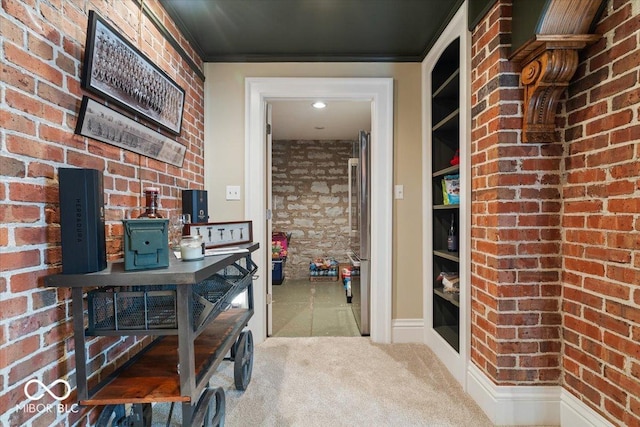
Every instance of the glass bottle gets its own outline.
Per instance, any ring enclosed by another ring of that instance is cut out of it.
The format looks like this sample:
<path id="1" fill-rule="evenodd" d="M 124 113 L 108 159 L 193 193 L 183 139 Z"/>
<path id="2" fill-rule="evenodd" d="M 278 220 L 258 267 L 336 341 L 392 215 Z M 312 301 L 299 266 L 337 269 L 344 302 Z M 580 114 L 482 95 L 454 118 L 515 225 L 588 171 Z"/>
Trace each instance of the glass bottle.
<path id="1" fill-rule="evenodd" d="M 155 187 L 149 187 L 144 190 L 145 198 L 145 211 L 140 214 L 139 218 L 163 218 L 158 211 L 158 201 L 159 189 Z"/>
<path id="2" fill-rule="evenodd" d="M 450 227 L 448 232 L 447 241 L 447 250 L 451 252 L 456 252 L 458 249 L 458 238 L 456 232 L 455 225 L 454 220 L 455 222 L 455 215 L 453 214 L 452 213 L 451 218 Z"/>

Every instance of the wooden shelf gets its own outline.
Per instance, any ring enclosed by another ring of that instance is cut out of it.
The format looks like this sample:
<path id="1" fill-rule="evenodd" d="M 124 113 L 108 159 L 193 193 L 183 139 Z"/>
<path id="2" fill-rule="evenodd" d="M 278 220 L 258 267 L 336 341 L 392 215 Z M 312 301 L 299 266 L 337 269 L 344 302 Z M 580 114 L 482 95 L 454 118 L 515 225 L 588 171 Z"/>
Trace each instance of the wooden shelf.
<path id="1" fill-rule="evenodd" d="M 454 124 L 457 126 L 457 121 L 459 113 L 459 108 L 457 108 L 449 114 L 433 126 L 432 131 L 434 132 L 440 130 L 449 130 L 455 127 Z"/>
<path id="2" fill-rule="evenodd" d="M 458 68 L 433 92 L 432 97 L 434 98 L 441 97 L 445 97 L 447 98 L 453 96 L 457 97 L 459 93 L 459 83 L 455 82 L 455 81 L 459 76 L 460 69 Z"/>
<path id="3" fill-rule="evenodd" d="M 189 402 L 191 397 L 180 395 L 180 377 L 178 373 L 178 336 L 165 336 L 158 339 L 135 356 L 89 393 L 89 399 L 79 401 L 81 405 L 97 405 L 164 402 Z M 220 314 L 202 333 L 194 342 L 194 356 L 198 382 L 207 381 L 233 343 L 233 339 L 246 324 L 253 313 L 250 309 L 232 309 Z"/>
<path id="4" fill-rule="evenodd" d="M 445 250 L 434 250 L 433 252 L 434 256 L 438 256 L 438 257 L 447 259 L 455 262 L 459 262 L 459 253 L 457 252 L 452 252 Z"/>
<path id="5" fill-rule="evenodd" d="M 449 302 L 457 307 L 459 307 L 459 294 L 445 292 L 443 287 L 438 287 L 433 290 L 434 294 L 445 300 Z"/>
<path id="6" fill-rule="evenodd" d="M 444 204 L 440 205 L 433 205 L 433 209 L 436 210 L 442 210 L 459 209 L 460 205 L 458 204 L 449 204 L 445 205 Z"/>
<path id="7" fill-rule="evenodd" d="M 434 178 L 459 172 L 459 165 L 455 165 L 433 172 L 432 176 L 434 177 Z"/>

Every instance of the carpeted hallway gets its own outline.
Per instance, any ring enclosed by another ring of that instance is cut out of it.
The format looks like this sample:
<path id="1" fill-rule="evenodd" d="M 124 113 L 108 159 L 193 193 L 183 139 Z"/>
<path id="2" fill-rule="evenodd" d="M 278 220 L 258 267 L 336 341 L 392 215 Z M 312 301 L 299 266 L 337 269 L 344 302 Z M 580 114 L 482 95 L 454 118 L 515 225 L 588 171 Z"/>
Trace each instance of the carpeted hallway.
<path id="1" fill-rule="evenodd" d="M 417 344 L 379 345 L 360 335 L 341 283 L 286 279 L 282 285 L 273 287 L 273 336 L 255 347 L 252 379 L 246 391 L 240 392 L 235 389 L 233 363 L 224 362 L 210 382 L 212 387 L 223 387 L 226 395 L 225 425 L 229 427 L 342 426 L 409 426 L 474 427 L 493 426 L 488 419 L 425 345 Z M 153 426 L 165 426 L 169 405 L 159 404 L 154 407 Z M 180 404 L 174 410 L 171 426 L 180 426 Z"/>
<path id="2" fill-rule="evenodd" d="M 276 426 L 452 426 L 470 426 L 479 427 L 492 425 L 476 404 L 466 394 L 426 346 L 417 344 L 400 344 L 384 345 L 372 344 L 368 337 L 329 337 L 270 338 L 255 347 L 252 379 L 246 391 L 238 392 L 233 385 L 233 363 L 224 362 L 210 383 L 214 387 L 223 386 L 226 396 L 226 427 Z M 166 425 L 166 405 L 155 405 L 153 426 Z M 177 420 L 180 410 L 178 406 L 172 425 L 180 425 Z"/>

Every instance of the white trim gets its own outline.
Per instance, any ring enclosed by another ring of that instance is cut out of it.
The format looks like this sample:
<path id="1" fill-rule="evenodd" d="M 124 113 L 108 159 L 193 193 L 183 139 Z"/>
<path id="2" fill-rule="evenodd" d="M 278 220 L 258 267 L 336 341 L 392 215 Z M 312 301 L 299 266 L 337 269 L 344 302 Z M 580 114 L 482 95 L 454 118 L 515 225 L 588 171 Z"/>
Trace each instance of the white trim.
<path id="1" fill-rule="evenodd" d="M 260 248 L 255 255 L 258 260 L 265 259 L 265 249 L 271 245 L 265 240 L 266 230 L 265 214 L 266 210 L 264 179 L 265 173 L 265 103 L 271 99 L 313 99 L 320 96 L 325 100 L 336 99 L 370 101 L 372 106 L 371 151 L 372 166 L 371 225 L 372 232 L 371 241 L 371 338 L 373 342 L 391 343 L 392 283 L 393 161 L 393 78 L 246 78 L 245 83 L 245 192 L 246 196 L 245 209 L 246 218 L 253 221 L 254 239 L 260 243 Z M 266 281 L 262 273 L 254 282 L 254 302 L 255 314 L 250 322 L 256 344 L 266 339 L 266 302 L 265 297 Z"/>
<path id="2" fill-rule="evenodd" d="M 392 343 L 423 343 L 424 339 L 424 319 L 396 319 L 392 321 Z"/>
<path id="3" fill-rule="evenodd" d="M 560 425 L 560 408 L 561 386 L 496 386 L 475 364 L 470 364 L 467 373 L 467 391 L 493 423 L 497 425 Z"/>
<path id="4" fill-rule="evenodd" d="M 561 421 L 560 425 L 564 427 L 583 427 L 587 426 L 600 427 L 611 427 L 615 426 L 590 407 L 581 401 L 568 391 L 563 389 L 561 395 Z"/>
<path id="5" fill-rule="evenodd" d="M 422 64 L 422 112 L 423 116 L 422 155 L 422 167 L 424 171 L 422 180 L 423 194 L 423 213 L 424 223 L 422 240 L 424 273 L 423 278 L 423 310 L 425 322 L 424 329 L 424 341 L 434 352 L 460 384 L 466 390 L 466 371 L 470 361 L 471 314 L 471 267 L 471 194 L 470 121 L 469 113 L 470 91 L 470 34 L 467 28 L 467 2 L 464 2 L 426 57 Z M 460 201 L 459 246 L 461 294 L 459 304 L 460 311 L 459 352 L 455 351 L 433 328 L 433 310 L 432 273 L 433 269 L 432 248 L 432 197 L 431 131 L 431 72 L 438 59 L 455 38 L 460 38 L 460 101 L 459 124 L 460 158 L 460 192 L 462 196 Z"/>
<path id="6" fill-rule="evenodd" d="M 564 427 L 613 427 L 614 425 L 593 409 L 581 401 L 569 392 L 559 386 L 496 386 L 475 364 L 470 364 L 467 374 L 467 392 L 487 415 L 492 423 L 499 425 L 560 425 Z"/>

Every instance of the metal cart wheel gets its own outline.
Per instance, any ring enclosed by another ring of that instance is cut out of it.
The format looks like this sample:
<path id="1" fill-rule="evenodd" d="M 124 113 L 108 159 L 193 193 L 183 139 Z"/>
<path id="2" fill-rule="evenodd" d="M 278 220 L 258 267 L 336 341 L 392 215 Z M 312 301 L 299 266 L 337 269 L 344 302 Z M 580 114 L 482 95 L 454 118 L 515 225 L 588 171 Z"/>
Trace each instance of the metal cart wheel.
<path id="1" fill-rule="evenodd" d="M 112 405 L 106 405 L 103 409 L 96 423 L 96 427 L 150 427 L 152 420 L 152 406 L 149 402 L 144 404 L 134 404 L 132 405 L 128 414 L 124 404 Z"/>
<path id="2" fill-rule="evenodd" d="M 190 426 L 199 427 L 223 427 L 225 419 L 225 405 L 226 403 L 224 390 L 220 387 L 215 389 L 208 387 L 202 394 L 196 406 Z"/>
<path id="3" fill-rule="evenodd" d="M 236 347 L 234 361 L 234 380 L 236 389 L 242 391 L 246 390 L 251 378 L 253 362 L 253 342 L 252 333 L 249 329 L 240 334 L 235 347 Z"/>

